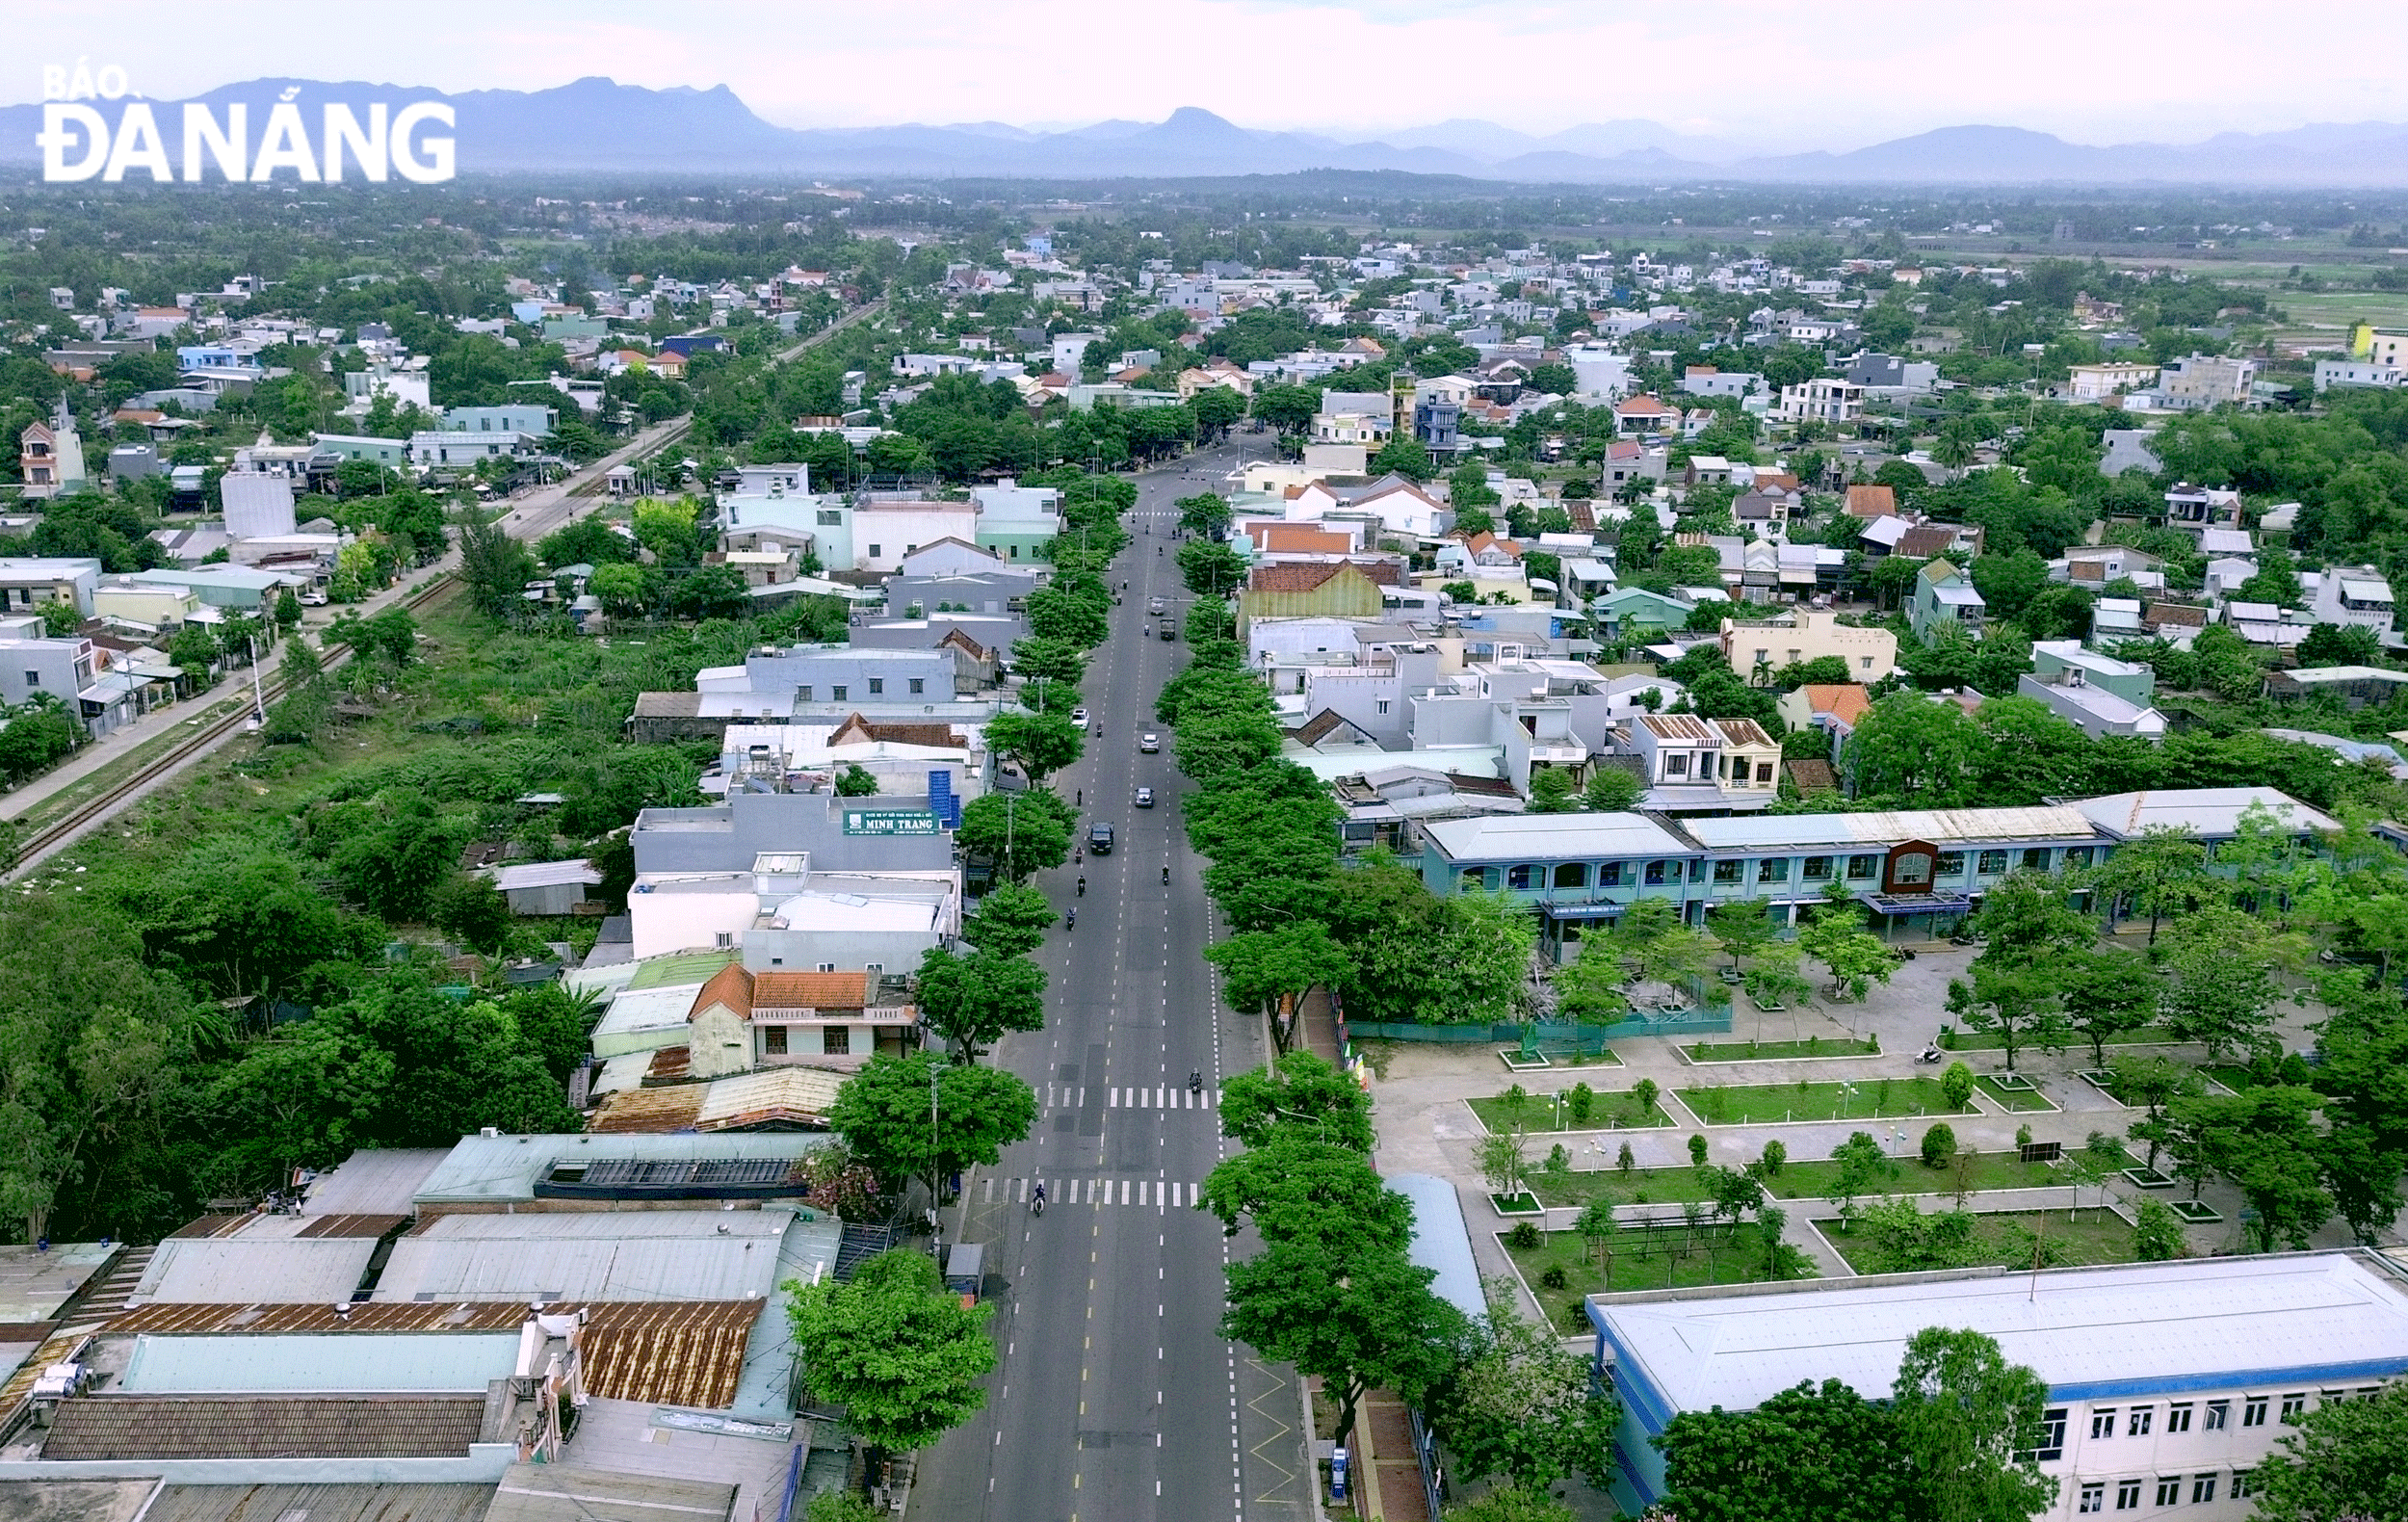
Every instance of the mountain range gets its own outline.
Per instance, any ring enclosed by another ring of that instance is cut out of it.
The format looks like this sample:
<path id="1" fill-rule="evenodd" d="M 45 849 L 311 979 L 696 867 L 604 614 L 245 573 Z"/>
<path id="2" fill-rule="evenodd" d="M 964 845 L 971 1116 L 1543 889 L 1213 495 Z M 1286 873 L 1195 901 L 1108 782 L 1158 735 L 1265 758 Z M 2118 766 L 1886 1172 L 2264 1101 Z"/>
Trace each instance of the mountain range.
<path id="1" fill-rule="evenodd" d="M 2080 145 L 2046 133 L 1991 124 L 1952 126 L 1846 151 L 1762 155 L 1729 141 L 1682 133 L 1650 120 L 1612 120 L 1536 137 L 1483 120 L 1460 119 L 1358 137 L 1246 129 L 1200 108 L 1181 108 L 1160 122 L 1114 120 L 1046 132 L 993 122 L 793 130 L 765 121 L 725 87 L 651 90 L 591 76 L 552 90 L 459 92 L 360 83 L 265 79 L 222 87 L 195 98 L 213 107 L 248 100 L 255 126 L 275 100 L 404 103 L 433 98 L 455 107 L 460 171 L 701 172 L 761 176 L 1097 178 L 1223 176 L 1333 170 L 1447 174 L 1526 183 L 1656 184 L 1712 180 L 1808 184 L 2217 184 L 2275 187 L 2408 186 L 2408 123 L 2321 124 L 2264 134 L 2225 133 L 2194 144 Z M 38 162 L 40 106 L 0 107 L 0 163 Z M 180 137 L 172 118 L 161 115 L 167 138 Z"/>

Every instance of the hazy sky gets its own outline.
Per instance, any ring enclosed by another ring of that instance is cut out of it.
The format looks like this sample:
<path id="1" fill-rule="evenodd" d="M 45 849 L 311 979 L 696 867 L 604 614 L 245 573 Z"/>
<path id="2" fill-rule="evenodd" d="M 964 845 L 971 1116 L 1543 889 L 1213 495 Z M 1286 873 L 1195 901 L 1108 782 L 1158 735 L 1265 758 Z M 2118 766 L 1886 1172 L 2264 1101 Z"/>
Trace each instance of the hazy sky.
<path id="1" fill-rule="evenodd" d="M 2079 142 L 2194 142 L 2219 131 L 2279 129 L 2316 121 L 2408 120 L 2408 8 L 2394 0 L 2325 0 L 2299 13 L 2228 0 L 2159 7 L 2041 0 L 2017 5 L 1861 0 L 1834 7 L 1788 0 L 1524 3 L 1496 0 L 423 0 L 368 6 L 350 0 L 222 0 L 204 8 L 148 0 L 0 0 L 0 29 L 17 65 L 0 68 L 0 101 L 39 99 L 42 64 L 120 66 L 139 93 L 169 99 L 258 75 L 354 78 L 445 89 L 544 89 L 589 73 L 649 86 L 726 84 L 766 118 L 788 126 L 866 126 L 916 120 L 1074 123 L 1117 117 L 1157 120 L 1178 105 L 1202 105 L 1244 125 L 1348 132 L 1472 117 L 1541 133 L 1585 122 L 1640 117 L 1777 149 L 1842 148 L 1942 125 L 1982 121 L 2055 132 Z"/>

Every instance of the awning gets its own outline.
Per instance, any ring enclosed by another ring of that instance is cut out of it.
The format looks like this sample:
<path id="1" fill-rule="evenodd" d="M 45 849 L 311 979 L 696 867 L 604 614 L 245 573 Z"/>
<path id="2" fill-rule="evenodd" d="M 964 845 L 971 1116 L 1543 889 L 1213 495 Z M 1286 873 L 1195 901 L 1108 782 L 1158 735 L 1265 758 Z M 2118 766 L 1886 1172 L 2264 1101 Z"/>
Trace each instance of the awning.
<path id="1" fill-rule="evenodd" d="M 1860 895 L 1860 901 L 1879 914 L 1894 915 L 1939 912 L 1963 912 L 1972 910 L 1973 901 L 1968 895 L 1940 890 L 1923 894 L 1893 894 L 1871 893 Z"/>

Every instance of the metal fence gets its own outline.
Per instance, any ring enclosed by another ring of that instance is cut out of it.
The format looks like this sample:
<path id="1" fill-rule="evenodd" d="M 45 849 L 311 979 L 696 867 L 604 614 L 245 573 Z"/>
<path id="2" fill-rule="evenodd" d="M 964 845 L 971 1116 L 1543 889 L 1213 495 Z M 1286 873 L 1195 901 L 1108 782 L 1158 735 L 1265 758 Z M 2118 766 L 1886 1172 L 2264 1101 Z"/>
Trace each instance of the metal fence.
<path id="1" fill-rule="evenodd" d="M 1565 1022 L 1437 1024 L 1347 1021 L 1342 1032 L 1348 1040 L 1384 1039 L 1418 1042 L 1477 1044 L 1495 1043 L 1521 1045 L 1527 1036 L 1534 1047 L 1544 1053 L 1596 1055 L 1611 1040 L 1648 1036 L 1684 1037 L 1730 1033 L 1733 1025 L 1728 1004 L 1672 1011 L 1639 1012 L 1607 1026 Z"/>

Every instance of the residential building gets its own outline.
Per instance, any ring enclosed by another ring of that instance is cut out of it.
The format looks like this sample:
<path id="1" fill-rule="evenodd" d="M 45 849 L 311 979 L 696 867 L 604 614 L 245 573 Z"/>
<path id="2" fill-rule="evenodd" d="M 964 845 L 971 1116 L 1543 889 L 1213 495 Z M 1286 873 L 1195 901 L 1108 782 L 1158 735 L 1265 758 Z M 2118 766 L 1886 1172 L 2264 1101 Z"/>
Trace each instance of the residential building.
<path id="1" fill-rule="evenodd" d="M 2268 697 L 2286 699 L 2327 694 L 2337 695 L 2352 712 L 2370 704 L 2388 703 L 2408 687 L 2408 673 L 2388 668 L 2342 666 L 2271 671 L 2267 675 L 2266 690 Z"/>
<path id="2" fill-rule="evenodd" d="M 92 596 L 104 566 L 99 559 L 64 557 L 52 558 L 0 558 L 0 616 L 36 611 L 47 603 L 62 602 L 72 604 L 83 617 L 93 616 Z"/>
<path id="3" fill-rule="evenodd" d="M 1781 618 L 1755 623 L 1725 618 L 1720 625 L 1720 642 L 1726 661 L 1742 680 L 1755 680 L 1760 672 L 1768 673 L 1827 656 L 1843 658 L 1858 682 L 1871 685 L 1888 676 L 1896 667 L 1898 638 L 1887 629 L 1842 624 L 1837 615 L 1795 607 Z"/>
<path id="4" fill-rule="evenodd" d="M 977 511 L 976 544 L 992 551 L 1006 564 L 1050 565 L 1051 545 L 1062 530 L 1059 488 L 1021 486 L 1014 478 L 1006 477 L 991 485 L 972 488 L 970 498 Z"/>
<path id="5" fill-rule="evenodd" d="M 502 433 L 486 432 L 421 431 L 411 434 L 408 447 L 410 462 L 421 468 L 468 469 L 486 459 L 516 459 L 537 452 L 537 440 L 520 433 Z"/>
<path id="6" fill-rule="evenodd" d="M 2395 366 L 2360 359 L 2321 359 L 2316 362 L 2313 384 L 2315 392 L 2321 393 L 2338 388 L 2397 388 L 2402 382 L 2403 372 Z"/>
<path id="7" fill-rule="evenodd" d="M 1888 1398 L 1909 1339 L 1927 1326 L 1963 1328 L 1994 1339 L 2007 1363 L 2031 1368 L 2047 1387 L 2036 1460 L 2056 1490 L 2042 1518 L 2171 1511 L 2207 1522 L 2238 1522 L 2254 1513 L 2249 1483 L 2296 1416 L 2313 1404 L 2365 1397 L 2408 1372 L 2408 1287 L 2399 1265 L 2368 1248 L 2003 1273 L 1990 1269 L 1757 1285 L 1713 1292 L 1636 1292 L 1590 1297 L 1586 1310 L 1597 1334 L 1597 1364 L 1620 1403 L 1614 1498 L 1632 1515 L 1655 1506 L 1668 1490 L 1663 1457 L 1651 1441 L 1683 1412 L 1745 1411 L 1802 1380 L 1837 1379 L 1870 1401 Z"/>
<path id="8" fill-rule="evenodd" d="M 279 471 L 236 469 L 220 478 L 220 487 L 226 532 L 238 540 L 290 536 L 298 532 L 294 478 Z"/>
<path id="9" fill-rule="evenodd" d="M 1776 712 L 1790 733 L 1808 728 L 1821 729 L 1829 738 L 1829 752 L 1834 758 L 1872 705 L 1864 684 L 1803 684 L 1783 695 L 1776 703 Z"/>
<path id="10" fill-rule="evenodd" d="M 1774 415 L 1780 421 L 1792 423 L 1814 422 L 1834 426 L 1851 423 L 1862 414 L 1866 387 L 1844 380 L 1824 377 L 1783 387 Z"/>
<path id="11" fill-rule="evenodd" d="M 1686 368 L 1681 390 L 1689 395 L 1744 397 L 1767 388 L 1764 378 L 1760 373 L 1720 371 L 1716 367 L 1692 365 Z"/>
<path id="12" fill-rule="evenodd" d="M 1647 393 L 1615 404 L 1613 407 L 1617 433 L 1626 438 L 1645 438 L 1677 431 L 1681 417 L 1681 409 L 1668 405 Z"/>
<path id="13" fill-rule="evenodd" d="M 444 408 L 441 413 L 442 431 L 466 433 L 521 433 L 535 439 L 548 439 L 558 427 L 557 407 L 531 404 L 509 404 L 498 406 L 457 407 Z"/>
<path id="14" fill-rule="evenodd" d="M 1909 621 L 1918 637 L 1927 642 L 1935 638 L 1943 625 L 1951 624 L 1976 638 L 1982 631 L 1986 604 L 1972 583 L 1971 578 L 1946 559 L 1928 561 L 1920 568 L 1908 605 Z"/>
<path id="15" fill-rule="evenodd" d="M 938 539 L 955 538 L 968 545 L 978 544 L 979 510 L 975 503 L 925 499 L 909 495 L 865 493 L 855 501 L 851 524 L 854 556 L 850 567 L 828 561 L 829 568 L 891 573 L 901 568 L 905 557 Z"/>
<path id="16" fill-rule="evenodd" d="M 2385 330 L 2362 324 L 2352 332 L 2351 357 L 2388 368 L 2408 372 L 2408 331 Z"/>
<path id="17" fill-rule="evenodd" d="M 602 883 L 602 874 L 586 858 L 558 861 L 516 864 L 490 869 L 488 875 L 516 916 L 556 917 L 574 914 L 579 905 L 589 901 L 589 889 Z"/>
<path id="18" fill-rule="evenodd" d="M 2248 405 L 2258 374 L 2257 360 L 2205 355 L 2195 354 L 2164 362 L 2153 398 L 2159 409 L 2181 411 L 2203 410 L 2224 405 Z"/>
<path id="19" fill-rule="evenodd" d="M 859 968 L 900 974 L 917 966 L 924 953 L 959 933 L 961 871 L 950 862 L 937 868 L 838 871 L 817 867 L 808 852 L 758 853 L 747 868 L 733 872 L 639 872 L 627 904 L 635 959 L 697 950 L 742 950 L 746 964 L 757 971 Z M 936 828 L 944 841 L 944 825 L 924 800 L 884 796 L 838 800 L 849 832 L 875 835 L 884 827 Z M 825 794 L 783 795 L 817 800 Z M 731 804 L 746 795 L 730 793 Z"/>
<path id="20" fill-rule="evenodd" d="M 1845 511 L 1852 517 L 1871 519 L 1898 515 L 1898 510 L 1894 487 L 1886 485 L 1858 484 L 1846 486 Z"/>
<path id="21" fill-rule="evenodd" d="M 2127 361 L 2072 365 L 2063 393 L 2069 400 L 2079 403 L 2095 403 L 2156 384 L 2160 376 L 2159 366 Z"/>
<path id="22" fill-rule="evenodd" d="M 84 488 L 87 478 L 81 439 L 63 400 L 51 423 L 30 423 L 20 433 L 19 478 L 22 484 L 21 496 L 28 500 L 42 500 L 72 494 Z"/>
<path id="23" fill-rule="evenodd" d="M 1402 585 L 1401 569 L 1394 562 L 1338 560 L 1316 562 L 1277 562 L 1257 566 L 1238 595 L 1234 633 L 1239 640 L 1246 639 L 1249 626 L 1255 618 L 1316 617 L 1365 618 L 1379 617 L 1384 608 L 1383 589 Z"/>
<path id="24" fill-rule="evenodd" d="M 955 663 L 952 653 L 931 648 L 868 648 L 846 643 L 766 647 L 749 655 L 742 667 L 704 668 L 697 673 L 695 690 L 708 696 L 717 695 L 740 706 L 754 705 L 761 717 L 781 719 L 816 706 L 839 708 L 852 704 L 950 702 L 955 693 Z"/>
<path id="25" fill-rule="evenodd" d="M 2040 701 L 2095 739 L 2117 735 L 2162 742 L 2167 728 L 2165 718 L 2153 707 L 2154 672 L 2150 668 L 2100 654 L 2074 641 L 2043 642 L 2032 643 L 2033 670 L 2019 677 L 2018 694 Z"/>
<path id="26" fill-rule="evenodd" d="M 720 1078 L 759 1068 L 797 1064 L 853 1071 L 878 1052 L 902 1053 L 918 1043 L 917 1009 L 904 998 L 901 975 L 890 982 L 877 973 L 859 970 L 754 972 L 736 962 L 721 970 L 700 987 L 690 1010 L 686 1070 L 694 1079 Z M 660 1066 L 675 1062 L 665 1055 Z"/>
<path id="27" fill-rule="evenodd" d="M 2387 644 L 2395 643 L 2393 593 L 2382 572 L 2370 565 L 2329 567 L 2317 574 L 2310 608 L 2316 622 L 2370 629 Z"/>

